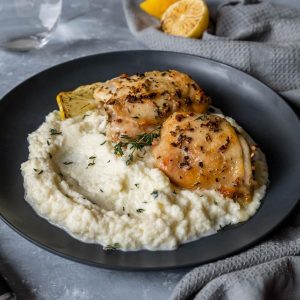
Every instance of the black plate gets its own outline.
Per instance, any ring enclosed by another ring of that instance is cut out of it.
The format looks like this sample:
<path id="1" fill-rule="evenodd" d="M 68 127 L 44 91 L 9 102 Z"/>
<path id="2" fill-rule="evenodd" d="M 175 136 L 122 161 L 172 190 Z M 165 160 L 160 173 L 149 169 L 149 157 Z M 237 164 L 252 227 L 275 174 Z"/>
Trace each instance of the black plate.
<path id="1" fill-rule="evenodd" d="M 300 195 L 300 125 L 296 116 L 286 103 L 268 87 L 246 74 L 223 64 L 194 56 L 168 52 L 144 51 L 129 51 L 95 55 L 71 61 L 54 67 L 40 73 L 21 84 L 4 97 L 0 104 L 0 212 L 4 220 L 23 236 L 38 245 L 52 252 L 74 260 L 102 267 L 124 269 L 158 269 L 190 266 L 208 262 L 234 253 L 252 245 L 273 229 L 286 218 L 297 203 Z M 106 80 L 123 73 L 131 74 L 156 69 L 176 69 L 190 74 L 213 99 L 215 105 L 220 107 L 226 114 L 236 119 L 250 134 L 265 152 L 268 162 L 271 182 L 262 206 L 253 218 L 242 224 L 223 230 L 216 234 L 182 246 L 174 251 L 139 251 L 135 252 L 103 251 L 101 246 L 82 243 L 74 239 L 62 230 L 57 228 L 38 216 L 24 199 L 23 181 L 20 172 L 20 164 L 27 159 L 28 152 L 26 139 L 28 134 L 33 131 L 44 121 L 45 115 L 56 108 L 55 96 L 59 91 L 72 89 L 79 85 Z"/>

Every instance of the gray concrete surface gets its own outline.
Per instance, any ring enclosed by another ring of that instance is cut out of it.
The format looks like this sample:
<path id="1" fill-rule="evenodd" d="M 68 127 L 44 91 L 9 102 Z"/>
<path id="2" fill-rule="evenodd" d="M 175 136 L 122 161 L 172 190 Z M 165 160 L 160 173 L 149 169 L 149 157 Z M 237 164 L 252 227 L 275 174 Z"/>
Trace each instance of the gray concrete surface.
<path id="1" fill-rule="evenodd" d="M 57 256 L 37 247 L 18 235 L 0 220 L 0 272 L 7 280 L 16 293 L 19 299 L 71 300 L 108 299 L 128 299 L 151 300 L 167 299 L 175 285 L 188 270 L 182 270 L 163 272 L 125 272 L 100 269 L 80 264 Z M 13 53 L 0 50 L 0 98 L 16 85 L 37 72 L 64 61 L 91 54 L 118 50 L 137 49 L 144 49 L 142 45 L 134 39 L 127 28 L 122 11 L 121 0 L 92 0 L 85 2 L 78 0 L 65 0 L 65 7 L 61 24 L 57 28 L 52 40 L 42 49 L 26 53 Z M 300 8 L 300 0 L 281 1 L 277 0 L 275 2 L 286 3 Z M 72 13 L 72 5 L 68 7 L 71 3 L 78 10 Z M 84 14 L 78 17 L 75 16 L 83 9 Z M 208 3 L 218 4 L 218 0 L 212 0 Z M 74 5 L 75 2 L 81 3 L 78 9 Z"/>

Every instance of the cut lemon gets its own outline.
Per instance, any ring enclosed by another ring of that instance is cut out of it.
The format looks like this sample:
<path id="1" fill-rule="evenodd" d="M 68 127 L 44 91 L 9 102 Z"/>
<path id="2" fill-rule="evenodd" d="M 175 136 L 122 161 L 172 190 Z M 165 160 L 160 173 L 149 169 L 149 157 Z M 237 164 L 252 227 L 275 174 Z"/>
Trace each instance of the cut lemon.
<path id="1" fill-rule="evenodd" d="M 180 0 L 169 7 L 165 12 L 162 17 L 161 26 L 163 31 L 168 34 L 185 37 L 198 38 L 202 36 L 204 31 L 207 29 L 209 22 L 209 13 L 208 8 L 205 2 L 201 0 Z"/>
<path id="2" fill-rule="evenodd" d="M 59 107 L 61 119 L 63 120 L 67 118 L 71 118 L 84 113 L 95 108 L 96 108 L 96 101 L 93 95 L 95 89 L 101 85 L 101 83 L 95 83 L 93 84 L 81 86 L 72 91 L 68 92 L 61 92 L 56 96 L 57 103 Z"/>
<path id="3" fill-rule="evenodd" d="M 170 6 L 178 0 L 147 0 L 141 3 L 140 4 L 140 8 L 150 15 L 160 19 L 169 6 Z"/>

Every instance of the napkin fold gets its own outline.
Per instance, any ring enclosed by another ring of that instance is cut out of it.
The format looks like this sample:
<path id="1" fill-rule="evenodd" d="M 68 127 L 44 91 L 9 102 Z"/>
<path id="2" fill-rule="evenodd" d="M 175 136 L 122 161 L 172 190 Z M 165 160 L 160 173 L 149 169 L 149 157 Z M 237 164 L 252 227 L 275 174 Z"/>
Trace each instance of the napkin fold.
<path id="1" fill-rule="evenodd" d="M 123 5 L 126 18 L 129 28 L 136 38 L 151 49 L 160 50 L 166 50 L 193 54 L 208 58 L 233 66 L 254 76 L 282 95 L 285 99 L 300 107 L 300 11 L 290 8 L 256 0 L 239 0 L 226 3 L 219 6 L 216 17 L 212 22 L 211 28 L 204 34 L 202 39 L 191 39 L 168 35 L 159 30 L 159 21 L 149 16 L 140 9 L 138 0 L 124 0 Z"/>
<path id="2" fill-rule="evenodd" d="M 205 33 L 202 39 L 189 39 L 167 35 L 159 30 L 159 22 L 139 9 L 139 0 L 124 0 L 123 5 L 126 18 L 129 28 L 136 38 L 151 49 L 173 51 L 193 54 L 219 61 L 237 68 L 250 74 L 262 81 L 282 95 L 286 100 L 300 107 L 300 14 L 298 10 L 255 0 L 246 0 L 232 1 L 219 6 L 215 19 L 209 31 Z M 205 300 L 222 299 L 230 300 L 241 299 L 245 300 L 260 299 L 300 299 L 300 233 L 300 208 L 299 205 L 293 215 L 274 233 L 268 239 L 254 247 L 237 255 L 198 267 L 184 276 L 173 291 L 171 299 L 176 300 L 194 299 Z"/>

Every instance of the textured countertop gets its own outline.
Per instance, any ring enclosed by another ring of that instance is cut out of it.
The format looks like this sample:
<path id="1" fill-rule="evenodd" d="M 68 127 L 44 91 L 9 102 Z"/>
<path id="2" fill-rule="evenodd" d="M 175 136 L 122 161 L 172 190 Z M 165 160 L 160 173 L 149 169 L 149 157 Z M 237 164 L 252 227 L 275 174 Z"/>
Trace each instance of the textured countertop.
<path id="1" fill-rule="evenodd" d="M 189 270 L 181 270 L 161 272 L 136 272 L 114 271 L 87 266 L 65 259 L 50 253 L 32 244 L 17 234 L 0 220 L 0 272 L 7 280 L 20 299 L 74 299 L 78 300 L 101 299 L 137 299 L 141 300 L 152 299 L 167 299 L 177 282 Z M 91 0 L 86 2 L 78 0 L 64 2 L 64 8 L 61 22 L 53 35 L 53 39 L 42 49 L 26 53 L 13 53 L 0 50 L 0 98 L 11 89 L 27 78 L 45 69 L 62 62 L 87 55 L 118 50 L 139 49 L 145 48 L 129 33 L 122 11 L 121 0 Z M 296 0 L 283 1 L 275 1 L 300 7 L 300 2 Z"/>

